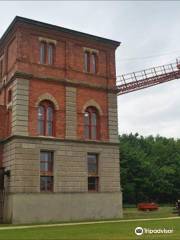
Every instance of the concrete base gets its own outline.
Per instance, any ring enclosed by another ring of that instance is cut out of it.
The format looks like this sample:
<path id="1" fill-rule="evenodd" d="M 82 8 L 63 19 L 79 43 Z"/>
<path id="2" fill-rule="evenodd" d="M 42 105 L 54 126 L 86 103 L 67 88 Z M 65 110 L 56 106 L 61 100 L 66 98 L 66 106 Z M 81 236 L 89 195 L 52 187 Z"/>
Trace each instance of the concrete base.
<path id="1" fill-rule="evenodd" d="M 122 218 L 122 197 L 121 193 L 117 192 L 115 193 L 52 193 L 26 193 L 11 194 L 6 197 L 6 200 L 4 216 L 4 222 L 10 222 L 14 224 L 35 223 L 51 222 L 64 221 L 85 220 L 100 219 L 105 219 Z"/>

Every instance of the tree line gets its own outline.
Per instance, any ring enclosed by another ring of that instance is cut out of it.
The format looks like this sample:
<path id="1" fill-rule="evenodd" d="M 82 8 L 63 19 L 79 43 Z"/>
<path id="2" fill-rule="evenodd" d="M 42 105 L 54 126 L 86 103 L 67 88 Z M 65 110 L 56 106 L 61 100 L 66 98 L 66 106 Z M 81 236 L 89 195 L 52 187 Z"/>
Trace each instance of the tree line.
<path id="1" fill-rule="evenodd" d="M 140 202 L 149 201 L 160 203 L 174 203 L 180 196 L 180 139 L 167 138 L 159 136 L 153 137 L 154 136 L 143 137 L 137 133 L 128 135 L 124 134 L 119 137 L 120 147 L 120 157 L 121 179 L 121 184 L 123 192 L 123 202 L 130 204 L 136 204 Z"/>

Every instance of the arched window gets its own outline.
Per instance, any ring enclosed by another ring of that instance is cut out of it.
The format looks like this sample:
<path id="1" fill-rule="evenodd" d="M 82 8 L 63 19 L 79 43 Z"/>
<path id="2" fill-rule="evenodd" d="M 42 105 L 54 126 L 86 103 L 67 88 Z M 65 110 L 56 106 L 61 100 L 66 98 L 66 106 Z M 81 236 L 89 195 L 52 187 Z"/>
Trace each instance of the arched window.
<path id="1" fill-rule="evenodd" d="M 54 128 L 53 129 L 54 121 L 54 108 L 52 103 L 48 101 L 44 101 L 42 102 L 41 102 L 38 108 L 38 134 L 40 135 L 49 136 L 53 136 Z"/>
<path id="2" fill-rule="evenodd" d="M 91 139 L 93 140 L 98 139 L 99 135 L 98 133 L 99 117 L 97 109 L 94 107 L 88 107 L 85 112 L 84 115 L 84 137 L 87 139 Z"/>

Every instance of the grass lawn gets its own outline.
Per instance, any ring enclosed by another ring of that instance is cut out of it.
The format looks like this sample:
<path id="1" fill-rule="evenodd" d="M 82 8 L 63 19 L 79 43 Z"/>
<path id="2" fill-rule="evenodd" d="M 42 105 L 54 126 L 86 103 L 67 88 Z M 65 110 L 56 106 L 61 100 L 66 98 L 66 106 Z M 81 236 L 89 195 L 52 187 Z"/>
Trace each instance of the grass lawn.
<path id="1" fill-rule="evenodd" d="M 125 219 L 129 219 L 146 218 L 155 218 L 172 217 L 177 216 L 177 215 L 172 213 L 172 211 L 173 207 L 167 206 L 169 207 L 160 207 L 159 210 L 155 211 L 138 211 L 137 208 L 124 208 L 124 217 Z"/>
<path id="2" fill-rule="evenodd" d="M 144 221 L 140 220 L 129 222 L 107 223 L 99 223 L 90 225 L 63 226 L 36 228 L 4 230 L 0 230 L 0 240 L 62 240 L 124 240 L 134 240 L 138 239 L 161 240 L 180 240 L 180 218 L 177 219 L 169 219 Z M 172 212 L 172 208 L 165 207 L 156 212 L 140 212 L 135 209 L 131 208 L 125 209 L 124 213 L 125 219 L 142 218 L 149 218 L 170 217 L 175 215 L 170 212 Z M 135 236 L 134 229 L 139 226 L 143 228 L 156 229 L 160 228 L 163 229 L 174 229 L 174 232 L 171 234 L 144 234 L 140 236 Z"/>
<path id="3" fill-rule="evenodd" d="M 171 220 L 149 221 L 126 222 L 112 223 L 108 223 L 89 225 L 68 226 L 58 227 L 36 228 L 29 229 L 7 230 L 0 230 L 0 239 L 5 240 L 65 240 L 123 240 L 146 239 L 158 239 L 180 240 L 180 218 L 178 219 Z M 174 234 L 147 234 L 140 236 L 135 236 L 134 229 L 138 226 L 154 229 L 155 228 L 161 228 L 174 229 Z"/>

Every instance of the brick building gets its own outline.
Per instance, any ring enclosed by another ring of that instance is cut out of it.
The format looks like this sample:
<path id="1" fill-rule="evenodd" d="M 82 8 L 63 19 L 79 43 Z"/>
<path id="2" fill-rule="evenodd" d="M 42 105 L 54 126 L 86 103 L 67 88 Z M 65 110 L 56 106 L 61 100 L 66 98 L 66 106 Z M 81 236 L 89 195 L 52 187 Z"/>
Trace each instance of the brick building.
<path id="1" fill-rule="evenodd" d="M 1 183 L 0 198 L 0 215 L 5 222 L 20 223 L 40 222 L 69 220 L 117 218 L 122 216 L 122 198 L 119 175 L 119 157 L 117 123 L 117 106 L 116 91 L 115 50 L 120 44 L 119 42 L 24 18 L 16 17 L 13 21 L 0 40 L 0 165 L 1 169 L 0 178 Z"/>

